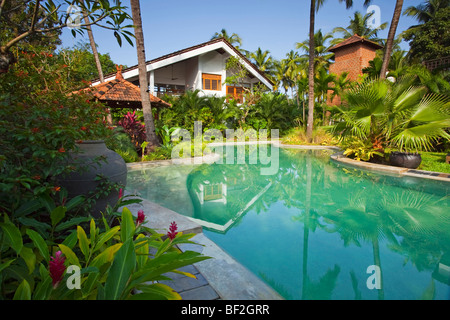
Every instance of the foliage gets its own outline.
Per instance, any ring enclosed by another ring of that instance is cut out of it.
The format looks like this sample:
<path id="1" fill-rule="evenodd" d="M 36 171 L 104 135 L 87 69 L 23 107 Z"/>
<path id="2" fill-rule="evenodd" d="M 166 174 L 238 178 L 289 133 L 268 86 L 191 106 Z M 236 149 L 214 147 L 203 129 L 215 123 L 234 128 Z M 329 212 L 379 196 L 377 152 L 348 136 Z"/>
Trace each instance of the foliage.
<path id="1" fill-rule="evenodd" d="M 281 141 L 283 144 L 306 145 L 311 145 L 309 144 L 318 145 L 326 145 L 328 146 L 333 145 L 333 146 L 338 144 L 338 139 L 334 137 L 323 127 L 316 126 L 313 131 L 313 136 L 311 142 L 307 141 L 305 129 L 303 127 L 290 129 L 287 134 L 283 137 Z"/>
<path id="2" fill-rule="evenodd" d="M 0 268 L 1 280 L 0 285 L 3 299 L 35 300 L 60 299 L 181 299 L 170 287 L 153 282 L 157 280 L 168 279 L 164 274 L 170 271 L 193 277 L 193 275 L 175 270 L 183 266 L 207 259 L 208 258 L 192 251 L 181 252 L 174 246 L 181 243 L 193 243 L 188 240 L 194 235 L 176 232 L 176 225 L 172 224 L 165 240 L 162 234 L 158 234 L 143 225 L 145 216 L 141 210 L 136 219 L 127 208 L 123 207 L 118 226 L 110 226 L 107 222 L 107 216 L 96 222 L 93 218 L 85 227 L 80 223 L 89 221 L 89 217 L 80 217 L 66 221 L 66 213 L 81 202 L 74 199 L 69 203 L 55 207 L 49 202 L 43 203 L 50 206 L 51 223 L 28 223 L 34 219 L 25 220 L 24 216 L 29 215 L 32 209 L 25 210 L 19 215 L 5 216 L 0 226 L 0 236 L 2 240 Z M 79 268 L 78 288 L 72 287 L 70 266 Z M 48 236 L 50 231 L 57 231 L 61 236 L 57 239 Z M 137 200 L 119 200 L 116 208 L 126 203 L 131 203 Z M 154 248 L 154 254 L 149 256 L 149 248 Z M 53 252 L 57 253 L 52 257 Z"/>
<path id="3" fill-rule="evenodd" d="M 83 34 L 87 26 L 92 25 L 112 30 L 120 46 L 124 37 L 133 46 L 131 39 L 132 34 L 128 29 L 130 25 L 123 26 L 123 23 L 130 17 L 120 1 L 67 0 L 55 2 L 52 0 L 44 1 L 33 0 L 35 1 L 2 1 L 0 7 L 0 18 L 2 34 L 0 45 L 0 68 L 1 72 L 6 72 L 11 64 L 15 62 L 11 54 L 11 49 L 21 41 L 31 39 L 38 38 L 42 45 L 42 37 L 39 35 L 45 36 L 49 35 L 53 36 L 71 23 L 76 23 L 75 27 L 71 29 L 73 36 L 77 34 Z M 70 8 L 78 7 L 80 11 L 74 12 Z M 84 21 L 83 16 L 88 18 L 88 22 Z M 73 15 L 77 16 L 73 22 Z"/>
<path id="4" fill-rule="evenodd" d="M 36 53 L 20 53 L 18 61 L 8 72 L 0 77 L 0 145 L 1 149 L 0 154 L 0 207 L 6 212 L 11 213 L 15 211 L 22 202 L 44 193 L 56 193 L 59 187 L 55 179 L 59 174 L 75 169 L 63 163 L 67 153 L 75 148 L 75 142 L 79 140 L 100 139 L 107 138 L 112 132 L 104 120 L 107 115 L 105 107 L 99 103 L 91 101 L 89 96 L 82 93 L 76 94 L 66 94 L 71 91 L 69 82 L 64 84 L 62 75 L 65 71 L 63 66 L 52 63 L 53 54 L 43 51 Z"/>
<path id="5" fill-rule="evenodd" d="M 383 153 L 387 147 L 403 150 L 413 150 L 418 151 L 432 149 L 432 144 L 440 138 L 448 140 L 450 135 L 444 130 L 450 126 L 449 108 L 450 104 L 447 96 L 435 94 L 426 94 L 426 87 L 411 86 L 415 81 L 414 77 L 405 77 L 393 83 L 387 80 L 368 80 L 352 88 L 344 95 L 347 105 L 343 107 L 336 107 L 338 112 L 336 120 L 339 122 L 332 128 L 332 132 L 343 141 L 347 139 L 357 139 L 364 144 L 367 140 L 372 146 L 373 150 Z"/>
<path id="6" fill-rule="evenodd" d="M 86 80 L 98 79 L 98 71 L 95 65 L 95 60 L 89 44 L 81 42 L 71 48 L 63 48 L 58 50 L 56 57 L 57 62 L 62 65 L 67 65 L 66 72 L 66 76 L 68 81 L 81 84 L 84 83 L 84 87 L 87 87 Z M 116 71 L 116 66 L 109 54 L 99 54 L 99 58 L 104 74 L 112 73 Z"/>
<path id="7" fill-rule="evenodd" d="M 135 147 L 137 152 L 139 152 L 142 144 L 146 140 L 145 128 L 144 124 L 138 121 L 135 111 L 131 112 L 128 112 L 123 119 L 118 122 L 118 125 L 122 127 L 125 133 L 127 133 Z"/>
<path id="8" fill-rule="evenodd" d="M 410 43 L 410 50 L 408 54 L 411 60 L 419 62 L 429 60 L 442 58 L 450 56 L 450 36 L 448 32 L 450 27 L 450 23 L 448 18 L 450 14 L 450 7 L 439 9 L 430 20 L 420 25 L 410 28 L 404 32 L 404 39 Z"/>
<path id="9" fill-rule="evenodd" d="M 450 166 L 446 161 L 447 152 L 422 152 L 421 155 L 422 161 L 418 169 L 423 170 L 437 172 L 441 172 L 450 174 Z"/>

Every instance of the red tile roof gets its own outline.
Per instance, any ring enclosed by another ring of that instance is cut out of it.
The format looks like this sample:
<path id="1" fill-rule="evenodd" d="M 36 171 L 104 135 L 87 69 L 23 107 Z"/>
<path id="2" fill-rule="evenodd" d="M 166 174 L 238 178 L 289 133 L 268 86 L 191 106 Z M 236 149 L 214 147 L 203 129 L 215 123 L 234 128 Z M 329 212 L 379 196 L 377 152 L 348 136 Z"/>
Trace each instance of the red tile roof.
<path id="1" fill-rule="evenodd" d="M 82 91 L 91 91 L 94 97 L 100 101 L 105 102 L 111 107 L 141 107 L 141 99 L 140 88 L 122 77 L 121 68 L 118 67 L 116 77 L 115 79 L 84 89 Z M 151 102 L 151 104 L 157 107 L 170 107 L 170 104 L 157 97 L 156 97 L 149 93 Z"/>
<path id="2" fill-rule="evenodd" d="M 335 50 L 345 46 L 360 42 L 366 44 L 375 48 L 376 49 L 380 49 L 384 47 L 377 43 L 364 38 L 356 34 L 335 45 L 329 49 L 329 51 L 334 52 Z"/>

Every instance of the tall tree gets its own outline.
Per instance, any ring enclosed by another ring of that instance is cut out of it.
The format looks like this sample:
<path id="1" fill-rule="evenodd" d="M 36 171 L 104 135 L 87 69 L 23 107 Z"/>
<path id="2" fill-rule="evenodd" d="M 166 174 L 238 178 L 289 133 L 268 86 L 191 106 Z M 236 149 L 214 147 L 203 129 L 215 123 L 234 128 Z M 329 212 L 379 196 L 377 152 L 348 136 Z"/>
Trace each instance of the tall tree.
<path id="1" fill-rule="evenodd" d="M 381 79 L 385 79 L 386 78 L 386 74 L 392 52 L 395 36 L 396 31 L 401 13 L 402 12 L 403 0 L 396 0 L 396 3 L 393 16 L 390 27 L 387 40 L 386 42 L 386 46 L 384 55 L 383 62 L 380 73 L 380 77 Z"/>
<path id="2" fill-rule="evenodd" d="M 115 4 L 111 4 L 109 0 L 100 1 L 88 0 L 67 0 L 55 2 L 51 1 L 30 0 L 28 1 L 8 1 L 2 0 L 0 3 L 0 73 L 7 72 L 9 66 L 15 62 L 11 49 L 24 41 L 40 35 L 44 36 L 60 30 L 69 26 L 72 21 L 72 13 L 67 10 L 67 6 L 78 7 L 81 13 L 76 14 L 79 18 L 80 22 L 76 27 L 71 30 L 73 35 L 77 33 L 82 34 L 88 25 L 96 25 L 103 28 L 114 30 L 114 35 L 120 45 L 123 37 L 131 43 L 129 36 L 129 31 L 125 30 L 128 26 L 120 26 L 129 17 L 120 1 L 114 0 Z M 82 22 L 87 15 L 90 20 L 89 24 Z M 20 20 L 16 19 L 20 15 Z"/>
<path id="3" fill-rule="evenodd" d="M 227 31 L 223 28 L 220 32 L 216 32 L 212 37 L 211 40 L 219 38 L 223 38 L 231 44 L 237 47 L 241 46 L 242 44 L 242 39 L 235 33 L 229 35 Z"/>
<path id="4" fill-rule="evenodd" d="M 370 12 L 363 15 L 361 12 L 357 11 L 354 14 L 353 18 L 350 18 L 350 23 L 346 28 L 342 27 L 337 27 L 333 29 L 333 33 L 340 33 L 344 36 L 341 38 L 337 38 L 332 41 L 333 45 L 341 42 L 355 34 L 365 38 L 376 42 L 380 42 L 380 39 L 378 37 L 378 31 L 383 30 L 387 27 L 387 22 L 384 23 L 375 28 L 369 26 L 369 22 L 375 12 Z"/>
<path id="5" fill-rule="evenodd" d="M 142 25 L 141 13 L 139 0 L 130 0 L 134 30 L 135 30 L 136 47 L 137 53 L 138 63 L 139 81 L 142 105 L 144 119 L 146 132 L 146 139 L 149 144 L 148 149 L 152 150 L 159 145 L 158 139 L 156 135 L 153 115 L 152 114 L 151 104 L 149 92 L 149 87 L 147 75 L 143 28 Z"/>
<path id="6" fill-rule="evenodd" d="M 310 9 L 309 41 L 309 61 L 308 80 L 308 84 L 309 88 L 308 93 L 309 98 L 308 105 L 308 117 L 306 134 L 308 141 L 312 141 L 313 126 L 314 118 L 314 60 L 315 56 L 314 52 L 315 44 L 314 38 L 315 18 L 315 14 L 318 9 L 324 4 L 325 0 L 311 0 Z M 353 0 L 339 0 L 340 3 L 345 1 L 347 9 L 353 6 Z M 371 0 L 364 0 L 364 5 L 367 6 Z"/>

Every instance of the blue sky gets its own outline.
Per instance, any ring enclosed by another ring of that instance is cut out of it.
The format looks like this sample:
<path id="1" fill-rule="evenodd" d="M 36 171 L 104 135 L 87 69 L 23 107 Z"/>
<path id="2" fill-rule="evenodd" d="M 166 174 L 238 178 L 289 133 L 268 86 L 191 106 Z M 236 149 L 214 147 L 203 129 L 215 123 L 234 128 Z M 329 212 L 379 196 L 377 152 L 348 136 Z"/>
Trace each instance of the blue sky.
<path id="1" fill-rule="evenodd" d="M 214 33 L 225 28 L 229 34 L 236 33 L 242 38 L 242 48 L 253 52 L 259 47 L 264 50 L 269 50 L 274 59 L 283 59 L 290 50 L 295 50 L 295 43 L 308 39 L 309 21 L 309 0 L 229 0 L 225 2 L 206 0 L 192 0 L 188 1 L 174 0 L 159 1 L 151 0 L 140 0 L 147 60 L 151 59 L 210 40 Z M 344 3 L 334 0 L 328 0 L 316 15 L 316 32 L 319 28 L 325 33 L 338 26 L 346 27 L 349 23 L 350 18 L 356 10 L 365 13 L 367 9 L 363 7 L 363 0 L 354 0 L 354 7 L 347 10 Z M 114 62 L 130 66 L 137 64 L 136 48 L 132 47 L 125 41 L 120 48 L 111 31 L 94 28 L 94 36 L 100 53 L 109 53 Z M 391 22 L 396 0 L 373 0 L 372 4 L 380 7 L 381 23 Z M 79 41 L 88 41 L 87 36 L 73 38 L 69 31 L 65 30 L 62 38 L 64 47 L 71 47 Z M 416 23 L 413 18 L 401 15 L 397 34 Z M 403 8 L 420 4 L 423 0 L 405 0 Z M 378 35 L 386 39 L 389 26 Z M 406 51 L 410 46 L 403 42 L 402 46 Z M 123 0 L 125 5 L 130 2 Z"/>

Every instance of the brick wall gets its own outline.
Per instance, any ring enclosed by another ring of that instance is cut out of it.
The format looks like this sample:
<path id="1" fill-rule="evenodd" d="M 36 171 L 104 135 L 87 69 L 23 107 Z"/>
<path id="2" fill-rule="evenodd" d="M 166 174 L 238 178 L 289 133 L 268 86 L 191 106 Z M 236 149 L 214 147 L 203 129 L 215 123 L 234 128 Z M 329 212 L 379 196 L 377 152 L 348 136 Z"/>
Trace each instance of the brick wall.
<path id="1" fill-rule="evenodd" d="M 363 74 L 362 69 L 369 66 L 369 62 L 375 58 L 375 49 L 370 46 L 363 43 L 355 43 L 336 49 L 335 54 L 335 63 L 331 64 L 329 69 L 330 73 L 333 73 L 339 75 L 344 72 L 348 72 L 348 78 L 353 81 L 358 80 L 359 76 Z M 328 105 L 340 105 L 340 97 L 335 97 L 331 102 L 328 98 Z"/>

